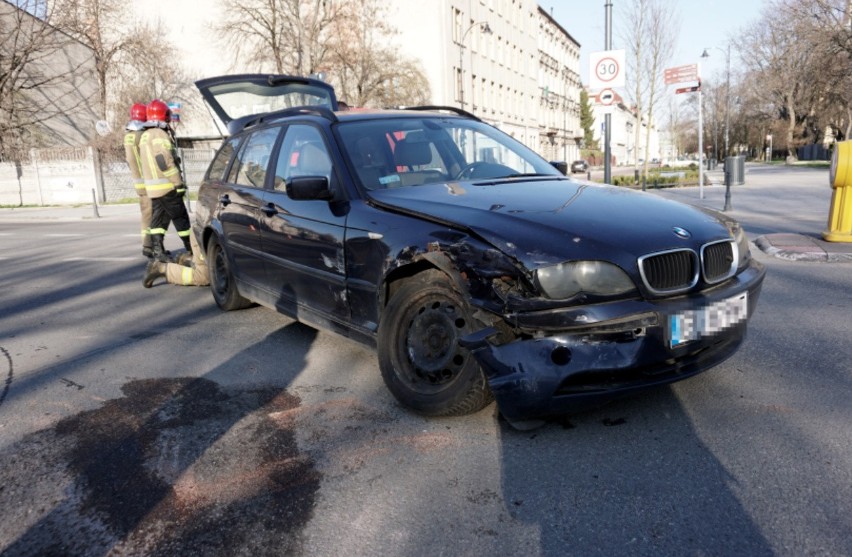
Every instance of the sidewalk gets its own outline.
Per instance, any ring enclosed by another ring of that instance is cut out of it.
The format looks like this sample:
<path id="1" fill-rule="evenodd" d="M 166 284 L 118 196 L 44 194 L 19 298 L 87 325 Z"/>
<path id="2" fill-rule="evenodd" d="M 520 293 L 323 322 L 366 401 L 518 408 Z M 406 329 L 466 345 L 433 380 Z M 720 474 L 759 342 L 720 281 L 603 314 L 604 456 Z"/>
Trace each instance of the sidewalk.
<path id="1" fill-rule="evenodd" d="M 130 216 L 139 217 L 139 203 L 127 203 L 125 204 L 91 205 L 35 207 L 5 208 L 0 208 L 0 222 L 31 221 L 59 221 L 94 220 L 100 218 L 106 218 Z"/>
<path id="2" fill-rule="evenodd" d="M 799 170 L 751 164 L 746 164 L 746 185 L 732 186 L 732 215 L 745 226 L 755 246 L 767 254 L 780 259 L 810 262 L 852 262 L 852 243 L 828 242 L 822 239 L 829 205 L 828 171 Z M 94 205 L 14 208 L 0 208 L 0 222 L 93 220 L 108 218 L 138 218 L 139 208 L 137 203 Z M 705 199 L 698 199 L 698 187 L 649 190 L 649 192 L 685 203 L 721 210 L 724 203 L 724 172 L 719 170 L 705 172 Z"/>
<path id="3" fill-rule="evenodd" d="M 824 241 L 822 234 L 825 230 L 831 195 L 827 169 L 800 168 L 746 163 L 745 185 L 736 185 L 731 188 L 732 208 L 731 215 L 743 224 L 755 246 L 766 254 L 785 260 L 809 262 L 852 262 L 852 243 Z M 705 172 L 704 199 L 698 198 L 699 188 L 694 186 L 670 189 L 648 190 L 662 197 L 722 211 L 725 196 L 724 171 L 721 166 Z"/>

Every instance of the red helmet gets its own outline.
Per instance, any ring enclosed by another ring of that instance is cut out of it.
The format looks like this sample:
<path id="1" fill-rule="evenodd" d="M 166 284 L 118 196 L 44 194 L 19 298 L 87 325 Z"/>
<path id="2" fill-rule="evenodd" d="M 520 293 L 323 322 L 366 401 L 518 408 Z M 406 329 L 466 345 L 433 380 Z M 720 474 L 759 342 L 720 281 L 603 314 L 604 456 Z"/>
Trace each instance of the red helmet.
<path id="1" fill-rule="evenodd" d="M 134 103 L 130 109 L 130 120 L 144 122 L 147 118 L 147 105 L 140 103 Z"/>
<path id="2" fill-rule="evenodd" d="M 155 99 L 150 102 L 147 107 L 147 120 L 168 123 L 170 120 L 171 113 L 168 105 L 159 99 Z"/>

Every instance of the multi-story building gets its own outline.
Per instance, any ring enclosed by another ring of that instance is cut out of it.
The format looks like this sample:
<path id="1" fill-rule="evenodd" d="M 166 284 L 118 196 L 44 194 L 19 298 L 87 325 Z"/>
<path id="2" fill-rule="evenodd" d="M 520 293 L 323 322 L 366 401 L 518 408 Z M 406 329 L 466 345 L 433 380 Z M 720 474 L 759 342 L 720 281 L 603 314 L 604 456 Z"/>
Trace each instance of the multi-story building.
<path id="1" fill-rule="evenodd" d="M 388 11 L 392 26 L 400 31 L 400 50 L 407 56 L 418 60 L 430 84 L 433 104 L 461 107 L 506 132 L 548 158 L 571 160 L 578 158 L 579 116 L 579 44 L 547 13 L 533 0 L 433 0 L 416 3 L 406 0 L 389 0 Z"/>
<path id="2" fill-rule="evenodd" d="M 538 38 L 539 60 L 538 82 L 540 98 L 539 118 L 540 138 L 540 153 L 551 160 L 561 160 L 570 161 L 579 159 L 579 149 L 583 134 L 580 124 L 580 92 L 582 85 L 579 72 L 580 46 L 562 26 L 549 14 L 539 6 L 538 10 L 539 28 Z"/>

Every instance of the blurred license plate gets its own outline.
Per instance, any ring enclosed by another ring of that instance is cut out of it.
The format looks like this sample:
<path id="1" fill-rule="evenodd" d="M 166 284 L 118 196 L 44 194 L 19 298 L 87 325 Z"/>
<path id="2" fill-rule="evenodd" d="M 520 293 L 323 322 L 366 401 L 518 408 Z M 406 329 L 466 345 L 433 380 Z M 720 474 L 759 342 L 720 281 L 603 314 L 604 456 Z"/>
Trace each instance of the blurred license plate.
<path id="1" fill-rule="evenodd" d="M 748 313 L 747 291 L 739 295 L 725 299 L 700 309 L 690 310 L 673 315 L 669 317 L 670 347 L 674 347 L 684 343 L 715 334 L 745 319 Z"/>

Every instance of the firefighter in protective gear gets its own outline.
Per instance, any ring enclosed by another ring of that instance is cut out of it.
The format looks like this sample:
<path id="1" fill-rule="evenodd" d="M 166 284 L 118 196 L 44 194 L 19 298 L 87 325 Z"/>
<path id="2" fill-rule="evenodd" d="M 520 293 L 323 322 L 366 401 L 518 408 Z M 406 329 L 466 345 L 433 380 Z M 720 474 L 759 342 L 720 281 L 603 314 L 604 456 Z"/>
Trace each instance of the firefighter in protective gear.
<path id="1" fill-rule="evenodd" d="M 175 228 L 187 251 L 192 252 L 190 240 L 191 228 L 189 216 L 183 199 L 186 189 L 183 181 L 169 127 L 170 111 L 167 105 L 161 100 L 152 100 L 147 107 L 147 118 L 144 131 L 140 139 L 140 156 L 146 192 L 152 203 L 152 217 L 150 235 L 155 259 L 162 262 L 168 261 L 163 244 L 163 240 L 170 221 L 174 223 Z"/>
<path id="2" fill-rule="evenodd" d="M 143 279 L 143 286 L 150 289 L 158 277 L 165 277 L 167 283 L 188 286 L 205 286 L 209 284 L 207 260 L 196 239 L 196 235 L 192 233 L 189 238 L 193 250 L 180 255 L 175 263 L 161 261 L 154 259 L 150 261 L 146 269 L 146 273 Z"/>
<path id="3" fill-rule="evenodd" d="M 130 109 L 130 119 L 127 125 L 124 140 L 125 157 L 130 170 L 136 192 L 139 198 L 141 216 L 142 250 L 144 255 L 149 258 L 153 256 L 153 252 L 150 231 L 152 215 L 152 208 L 151 201 L 147 194 L 142 171 L 139 144 L 144 124 L 147 119 L 147 105 L 140 103 L 134 103 Z"/>

